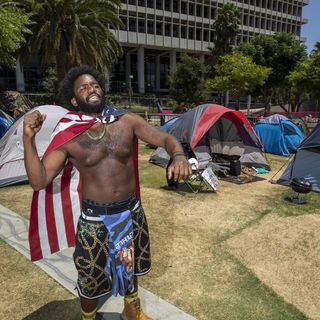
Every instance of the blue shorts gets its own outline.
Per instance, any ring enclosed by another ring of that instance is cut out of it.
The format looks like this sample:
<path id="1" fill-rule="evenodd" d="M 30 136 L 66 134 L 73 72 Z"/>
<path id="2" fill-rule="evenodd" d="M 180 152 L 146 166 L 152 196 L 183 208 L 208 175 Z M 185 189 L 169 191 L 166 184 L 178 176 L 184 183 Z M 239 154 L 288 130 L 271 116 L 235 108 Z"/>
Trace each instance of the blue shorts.
<path id="1" fill-rule="evenodd" d="M 74 261 L 78 274 L 77 288 L 79 296 L 89 299 L 93 299 L 98 298 L 109 293 L 112 288 L 108 275 L 105 270 L 107 258 L 109 254 L 108 232 L 102 220 L 104 215 L 107 215 L 122 212 L 126 210 L 130 210 L 133 224 L 134 260 L 134 275 L 142 275 L 148 273 L 151 267 L 150 246 L 147 221 L 142 207 L 140 202 L 135 195 L 124 201 L 105 204 L 86 199 L 82 199 L 82 212 L 77 226 L 75 250 L 73 255 Z"/>

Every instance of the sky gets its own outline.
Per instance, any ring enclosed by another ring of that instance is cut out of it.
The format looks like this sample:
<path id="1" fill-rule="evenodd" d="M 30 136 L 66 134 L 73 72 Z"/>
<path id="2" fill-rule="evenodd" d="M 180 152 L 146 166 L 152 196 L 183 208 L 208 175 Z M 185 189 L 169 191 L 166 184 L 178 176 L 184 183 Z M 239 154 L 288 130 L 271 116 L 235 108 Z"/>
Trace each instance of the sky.
<path id="1" fill-rule="evenodd" d="M 302 26 L 302 36 L 307 38 L 306 47 L 307 45 L 307 51 L 309 52 L 314 49 L 314 45 L 318 40 L 320 43 L 320 0 L 309 0 L 309 5 L 304 6 L 303 9 L 302 14 L 303 18 L 307 18 L 308 19 L 308 23 L 307 24 Z"/>

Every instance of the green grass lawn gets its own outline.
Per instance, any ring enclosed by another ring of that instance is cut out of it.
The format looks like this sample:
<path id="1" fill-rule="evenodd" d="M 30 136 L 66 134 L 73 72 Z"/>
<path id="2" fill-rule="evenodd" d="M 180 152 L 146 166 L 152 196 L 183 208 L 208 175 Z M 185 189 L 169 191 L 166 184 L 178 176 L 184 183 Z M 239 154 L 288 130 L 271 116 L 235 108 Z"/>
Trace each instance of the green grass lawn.
<path id="1" fill-rule="evenodd" d="M 317 253 L 320 248 L 316 231 L 319 218 L 319 194 L 312 193 L 307 196 L 307 204 L 299 206 L 289 201 L 293 193 L 290 188 L 269 184 L 266 180 L 240 186 L 222 181 L 217 193 L 209 192 L 194 194 L 189 192 L 169 191 L 166 187 L 165 170 L 149 163 L 148 159 L 153 150 L 140 145 L 140 159 L 139 164 L 142 198 L 149 222 L 152 250 L 153 267 L 151 273 L 140 280 L 141 285 L 201 320 L 264 320 L 309 319 L 312 307 L 308 305 L 308 297 L 316 296 L 317 287 L 290 279 L 289 269 L 295 277 L 300 274 L 308 279 L 317 278 L 316 269 Z M 70 320 L 77 316 L 79 309 L 74 297 L 32 263 L 2 241 L 0 241 L 0 268 L 2 288 L 0 295 L 0 319 L 22 319 L 38 310 L 44 309 L 49 311 L 47 319 L 56 319 L 50 313 L 61 314 L 66 311 Z M 27 218 L 32 191 L 29 185 L 6 187 L 0 190 L 0 203 Z M 273 170 L 268 179 L 282 166 L 287 158 L 267 155 Z M 18 315 L 15 311 L 18 305 L 23 307 Z M 51 308 L 52 304 L 58 309 L 54 313 Z M 42 319 L 36 317 L 27 319 Z"/>

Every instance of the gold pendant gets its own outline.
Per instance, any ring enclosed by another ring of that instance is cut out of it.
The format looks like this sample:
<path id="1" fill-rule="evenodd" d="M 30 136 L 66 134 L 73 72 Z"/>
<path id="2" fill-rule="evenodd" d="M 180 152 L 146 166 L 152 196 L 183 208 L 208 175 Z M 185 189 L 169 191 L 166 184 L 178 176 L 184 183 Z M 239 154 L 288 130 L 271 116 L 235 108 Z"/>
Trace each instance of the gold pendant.
<path id="1" fill-rule="evenodd" d="M 107 126 L 108 125 L 104 124 L 103 129 L 101 133 L 95 136 L 90 133 L 89 128 L 86 132 L 85 130 L 85 133 L 89 139 L 94 141 L 96 142 L 101 140 L 105 135 L 107 131 Z"/>

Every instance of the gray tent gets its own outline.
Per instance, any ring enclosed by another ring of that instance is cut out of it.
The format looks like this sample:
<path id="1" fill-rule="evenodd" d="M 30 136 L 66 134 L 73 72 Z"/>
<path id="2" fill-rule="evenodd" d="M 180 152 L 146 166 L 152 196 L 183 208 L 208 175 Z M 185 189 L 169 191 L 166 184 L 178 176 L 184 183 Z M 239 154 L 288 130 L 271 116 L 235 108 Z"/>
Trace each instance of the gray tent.
<path id="1" fill-rule="evenodd" d="M 320 122 L 313 130 L 305 140 L 300 144 L 294 157 L 289 163 L 281 177 L 277 181 L 278 184 L 289 186 L 293 178 L 304 178 L 309 181 L 312 185 L 312 191 L 320 192 L 320 126 Z"/>
<path id="2" fill-rule="evenodd" d="M 24 164 L 24 152 L 22 136 L 23 132 L 23 121 L 24 117 L 21 117 L 12 125 L 0 141 L 0 187 L 2 187 L 23 182 L 28 181 Z M 40 131 L 36 136 L 36 145 L 39 156 L 42 157 L 50 141 L 52 133 L 59 120 L 69 111 L 61 107 L 54 105 L 44 105 L 33 108 L 29 113 L 37 110 L 48 115 Z"/>

